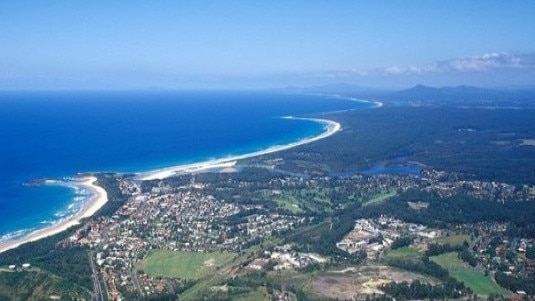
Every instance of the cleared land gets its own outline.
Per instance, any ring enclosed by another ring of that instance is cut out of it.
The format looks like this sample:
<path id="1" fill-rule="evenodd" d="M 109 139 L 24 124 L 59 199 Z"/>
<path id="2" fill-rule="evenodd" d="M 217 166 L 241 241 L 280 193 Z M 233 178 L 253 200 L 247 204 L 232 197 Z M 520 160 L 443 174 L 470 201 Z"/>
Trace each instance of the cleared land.
<path id="1" fill-rule="evenodd" d="M 317 275 L 311 285 L 312 291 L 317 294 L 331 298 L 344 300 L 348 299 L 352 299 L 358 296 L 376 294 L 383 294 L 379 287 L 384 284 L 388 283 L 392 281 L 397 282 L 408 281 L 410 282 L 417 279 L 423 282 L 432 283 L 433 281 L 427 277 L 414 273 L 400 270 L 386 266 L 374 265 L 363 266 L 348 268 L 341 271 L 336 271 L 324 272 Z"/>
<path id="2" fill-rule="evenodd" d="M 482 273 L 471 268 L 465 263 L 459 259 L 456 252 L 451 252 L 436 256 L 430 257 L 430 259 L 449 271 L 450 275 L 459 281 L 464 282 L 466 286 L 470 287 L 476 294 L 483 295 L 497 294 L 502 295 L 509 295 L 510 292 L 502 288 L 495 283 L 491 277 L 486 276 Z"/>
<path id="3" fill-rule="evenodd" d="M 205 275 L 214 271 L 219 267 L 231 261 L 236 255 L 232 253 L 208 252 L 210 253 L 187 252 L 163 250 L 150 251 L 148 255 L 143 261 L 141 266 L 145 273 L 156 276 L 164 276 L 185 279 L 198 279 Z"/>

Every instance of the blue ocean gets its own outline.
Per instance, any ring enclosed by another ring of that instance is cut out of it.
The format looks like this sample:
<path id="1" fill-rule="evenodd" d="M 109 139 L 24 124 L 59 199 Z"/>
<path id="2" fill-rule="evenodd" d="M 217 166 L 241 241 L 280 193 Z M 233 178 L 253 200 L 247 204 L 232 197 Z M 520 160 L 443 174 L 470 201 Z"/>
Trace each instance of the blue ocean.
<path id="1" fill-rule="evenodd" d="M 118 92 L 0 92 L 0 240 L 11 238 L 48 225 L 71 214 L 88 195 L 86 191 L 77 191 L 69 187 L 47 185 L 29 186 L 23 184 L 36 179 L 60 179 L 84 172 L 139 172 L 263 150 L 271 146 L 287 144 L 322 133 L 324 129 L 322 124 L 308 120 L 283 119 L 282 116 L 310 116 L 335 111 L 368 108 L 375 104 L 359 102 L 333 97 L 306 95 L 297 95 L 269 92 L 197 92 L 140 91 Z"/>

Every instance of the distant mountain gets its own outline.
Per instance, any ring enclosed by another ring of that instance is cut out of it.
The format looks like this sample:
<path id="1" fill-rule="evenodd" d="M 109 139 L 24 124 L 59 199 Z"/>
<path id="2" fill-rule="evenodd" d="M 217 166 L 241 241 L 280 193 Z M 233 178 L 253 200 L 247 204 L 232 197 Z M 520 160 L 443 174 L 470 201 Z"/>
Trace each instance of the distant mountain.
<path id="1" fill-rule="evenodd" d="M 492 89 L 461 85 L 462 86 L 444 87 L 431 87 L 423 85 L 417 85 L 411 88 L 397 91 L 382 89 L 384 90 L 344 83 L 337 83 L 335 84 L 330 84 L 307 87 L 289 87 L 277 90 L 278 91 L 294 93 L 310 93 L 330 95 L 342 95 L 366 99 L 381 101 L 386 105 L 395 106 L 417 106 L 440 107 L 444 106 L 453 107 L 508 108 L 535 108 L 535 87 L 528 88 L 508 89 Z"/>
<path id="2" fill-rule="evenodd" d="M 468 86 L 443 87 L 437 88 L 422 85 L 418 85 L 408 89 L 395 92 L 384 96 L 385 102 L 389 104 L 398 105 L 427 106 L 461 106 L 478 107 L 535 107 L 535 89 L 491 89 Z"/>

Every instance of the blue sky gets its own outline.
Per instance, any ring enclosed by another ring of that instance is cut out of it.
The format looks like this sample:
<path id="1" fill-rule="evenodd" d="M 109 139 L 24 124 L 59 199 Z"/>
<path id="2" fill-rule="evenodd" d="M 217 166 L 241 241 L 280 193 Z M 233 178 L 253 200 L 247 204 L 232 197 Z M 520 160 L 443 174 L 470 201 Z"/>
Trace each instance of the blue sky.
<path id="1" fill-rule="evenodd" d="M 315 85 L 333 83 L 346 83 L 375 87 L 405 87 L 421 83 L 436 86 L 468 84 L 482 86 L 535 86 L 535 1 L 406 1 L 142 1 L 6 0 L 0 2 L 0 89 L 45 89 L 254 88 Z"/>

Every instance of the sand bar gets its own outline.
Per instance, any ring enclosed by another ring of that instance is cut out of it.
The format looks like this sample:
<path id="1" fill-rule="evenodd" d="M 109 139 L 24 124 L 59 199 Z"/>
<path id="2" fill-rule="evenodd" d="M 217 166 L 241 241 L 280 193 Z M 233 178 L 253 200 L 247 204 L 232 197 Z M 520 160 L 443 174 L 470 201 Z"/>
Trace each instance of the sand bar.
<path id="1" fill-rule="evenodd" d="M 34 231 L 23 237 L 3 242 L 0 243 L 0 253 L 13 249 L 23 244 L 41 239 L 64 231 L 72 226 L 79 224 L 80 220 L 91 216 L 97 212 L 108 200 L 106 191 L 101 187 L 94 184 L 97 178 L 93 176 L 88 176 L 90 177 L 77 178 L 72 181 L 65 182 L 59 181 L 52 181 L 47 183 L 70 186 L 86 189 L 90 191 L 92 195 L 89 200 L 84 203 L 81 209 L 75 214 L 63 220 L 61 220 L 48 227 Z"/>
<path id="2" fill-rule="evenodd" d="M 231 167 L 235 165 L 237 160 L 263 155 L 288 149 L 305 144 L 307 144 L 330 136 L 340 130 L 341 126 L 339 123 L 331 120 L 316 118 L 305 118 L 288 116 L 283 118 L 287 119 L 302 120 L 307 120 L 321 123 L 325 125 L 325 131 L 321 134 L 317 136 L 306 138 L 290 144 L 273 146 L 266 149 L 241 155 L 233 156 L 196 163 L 176 166 L 156 170 L 143 173 L 139 173 L 135 178 L 139 180 L 152 180 L 168 178 L 175 175 L 210 170 L 208 169 Z"/>

